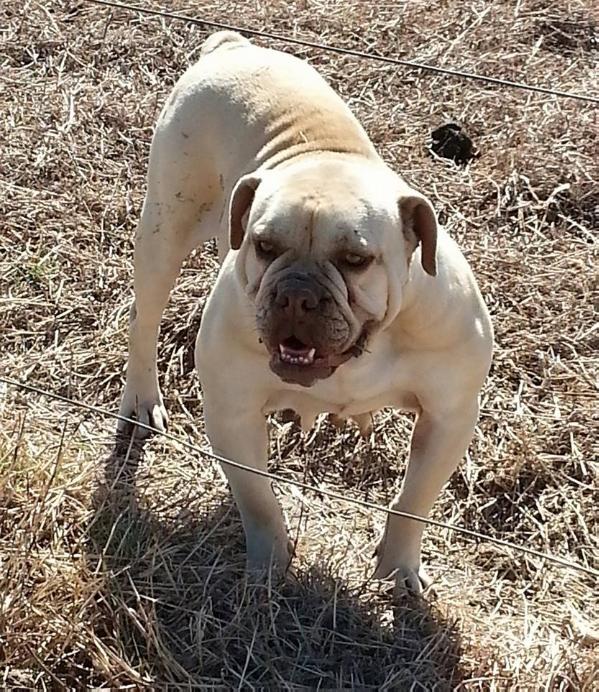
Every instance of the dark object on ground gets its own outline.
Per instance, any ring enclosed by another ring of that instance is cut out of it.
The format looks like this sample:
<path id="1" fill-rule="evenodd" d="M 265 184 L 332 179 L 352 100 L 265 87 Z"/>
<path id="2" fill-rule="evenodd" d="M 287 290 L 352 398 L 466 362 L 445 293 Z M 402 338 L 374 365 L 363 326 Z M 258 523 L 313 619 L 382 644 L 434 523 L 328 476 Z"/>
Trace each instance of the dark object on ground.
<path id="1" fill-rule="evenodd" d="M 437 155 L 444 158 L 451 159 L 458 164 L 465 164 L 473 158 L 475 154 L 473 143 L 469 136 L 464 132 L 460 126 L 454 123 L 448 123 L 436 129 L 432 133 L 432 151 Z"/>

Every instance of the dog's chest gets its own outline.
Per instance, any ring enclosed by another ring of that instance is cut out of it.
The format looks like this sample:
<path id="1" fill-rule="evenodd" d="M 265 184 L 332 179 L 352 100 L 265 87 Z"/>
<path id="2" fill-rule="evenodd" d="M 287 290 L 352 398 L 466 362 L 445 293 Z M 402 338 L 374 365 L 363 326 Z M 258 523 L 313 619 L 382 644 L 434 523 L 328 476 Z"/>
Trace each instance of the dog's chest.
<path id="1" fill-rule="evenodd" d="M 388 340 L 377 343 L 376 350 L 341 366 L 330 378 L 318 381 L 310 388 L 283 384 L 270 395 L 264 408 L 265 414 L 284 409 L 293 409 L 302 419 L 302 427 L 309 428 L 319 414 L 329 412 L 345 418 L 377 410 L 389 406 L 406 409 L 418 408 L 418 403 L 411 380 L 409 364 L 395 352 Z"/>

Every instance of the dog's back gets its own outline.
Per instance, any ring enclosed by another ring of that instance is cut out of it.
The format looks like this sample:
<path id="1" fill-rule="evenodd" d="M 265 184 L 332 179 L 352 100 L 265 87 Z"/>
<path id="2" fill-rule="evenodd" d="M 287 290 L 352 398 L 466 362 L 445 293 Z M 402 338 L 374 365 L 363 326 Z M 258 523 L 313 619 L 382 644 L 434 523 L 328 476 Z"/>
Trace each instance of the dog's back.
<path id="1" fill-rule="evenodd" d="M 199 120 L 209 132 L 209 141 L 203 143 L 204 154 L 212 141 L 220 140 L 217 150 L 222 150 L 223 140 L 230 154 L 234 142 L 244 141 L 253 145 L 254 151 L 239 151 L 240 159 L 247 158 L 248 171 L 263 166 L 270 167 L 299 154 L 318 151 L 356 154 L 379 159 L 364 130 L 344 101 L 337 95 L 320 74 L 304 61 L 289 54 L 256 46 L 239 34 L 231 31 L 222 31 L 210 36 L 203 45 L 199 61 L 188 69 L 178 82 L 161 118 L 163 122 L 173 121 L 186 131 L 193 129 L 188 124 Z M 186 98 L 193 91 L 194 98 Z"/>

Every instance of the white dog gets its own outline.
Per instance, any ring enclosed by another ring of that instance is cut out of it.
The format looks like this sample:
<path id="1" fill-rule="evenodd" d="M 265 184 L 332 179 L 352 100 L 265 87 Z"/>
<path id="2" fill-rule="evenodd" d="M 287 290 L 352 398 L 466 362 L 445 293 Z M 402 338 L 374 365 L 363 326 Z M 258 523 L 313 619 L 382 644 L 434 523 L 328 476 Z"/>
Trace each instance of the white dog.
<path id="1" fill-rule="evenodd" d="M 157 376 L 156 350 L 160 319 L 183 261 L 193 248 L 216 234 L 222 267 L 203 314 L 196 349 L 196 363 L 203 388 L 206 429 L 214 452 L 264 471 L 267 467 L 268 441 L 266 415 L 280 409 L 293 409 L 308 427 L 322 411 L 355 420 L 365 429 L 373 411 L 390 406 L 417 412 L 404 484 L 392 508 L 425 516 L 469 445 L 478 415 L 478 394 L 490 366 L 493 336 L 489 317 L 469 266 L 456 245 L 437 224 L 431 202 L 387 168 L 353 114 L 313 68 L 288 54 L 256 47 L 235 32 L 218 32 L 205 41 L 200 60 L 180 78 L 159 118 L 151 149 L 147 193 L 135 242 L 135 303 L 131 313 L 128 371 L 120 413 L 164 430 L 167 420 Z M 243 519 L 249 567 L 287 566 L 290 557 L 288 535 L 282 512 L 267 478 L 228 467 L 224 469 Z M 396 576 L 418 592 L 427 582 L 421 563 L 422 523 L 390 515 L 379 547 L 375 577 Z"/>

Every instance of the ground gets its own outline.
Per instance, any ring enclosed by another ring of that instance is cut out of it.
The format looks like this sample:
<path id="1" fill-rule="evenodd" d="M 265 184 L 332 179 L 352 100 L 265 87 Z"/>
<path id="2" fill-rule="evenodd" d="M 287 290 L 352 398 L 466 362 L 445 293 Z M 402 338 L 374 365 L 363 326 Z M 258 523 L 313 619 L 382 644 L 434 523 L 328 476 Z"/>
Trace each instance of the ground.
<path id="1" fill-rule="evenodd" d="M 272 470 L 344 494 L 347 502 L 277 485 L 297 546 L 294 580 L 253 590 L 243 578 L 243 544 L 237 510 L 213 461 L 160 437 L 122 452 L 114 446 L 114 421 L 2 384 L 0 394 L 0 678 L 2 686 L 164 686 L 379 689 L 597 689 L 597 583 L 592 577 L 443 529 L 428 528 L 423 549 L 437 591 L 421 601 L 404 597 L 394 604 L 386 584 L 367 582 L 371 554 L 385 516 L 351 505 L 351 497 L 387 503 L 401 482 L 410 421 L 399 412 L 381 411 L 367 441 L 350 426 L 339 433 L 325 417 L 307 435 L 282 420 L 272 420 Z M 482 394 L 480 421 L 469 453 L 436 504 L 434 517 L 597 567 L 597 292 L 594 235 L 599 214 L 596 104 L 502 88 L 264 40 L 259 41 L 310 59 L 350 103 L 388 163 L 431 198 L 442 221 L 462 246 L 492 313 L 497 341 L 494 364 Z M 128 310 L 132 295 L 132 241 L 143 193 L 152 126 L 176 78 L 197 55 L 208 29 L 78 2 L 4 0 L 0 8 L 0 374 L 116 411 L 123 380 Z M 589 2 L 532 0 L 498 2 L 333 0 L 164 3 L 186 14 L 596 96 L 597 25 Z M 160 350 L 162 384 L 175 435 L 203 446 L 202 394 L 193 370 L 192 348 L 207 293 L 217 270 L 214 246 L 208 243 L 187 263 L 164 321 Z M 431 131 L 453 121 L 473 142 L 475 157 L 459 165 L 431 153 Z"/>

